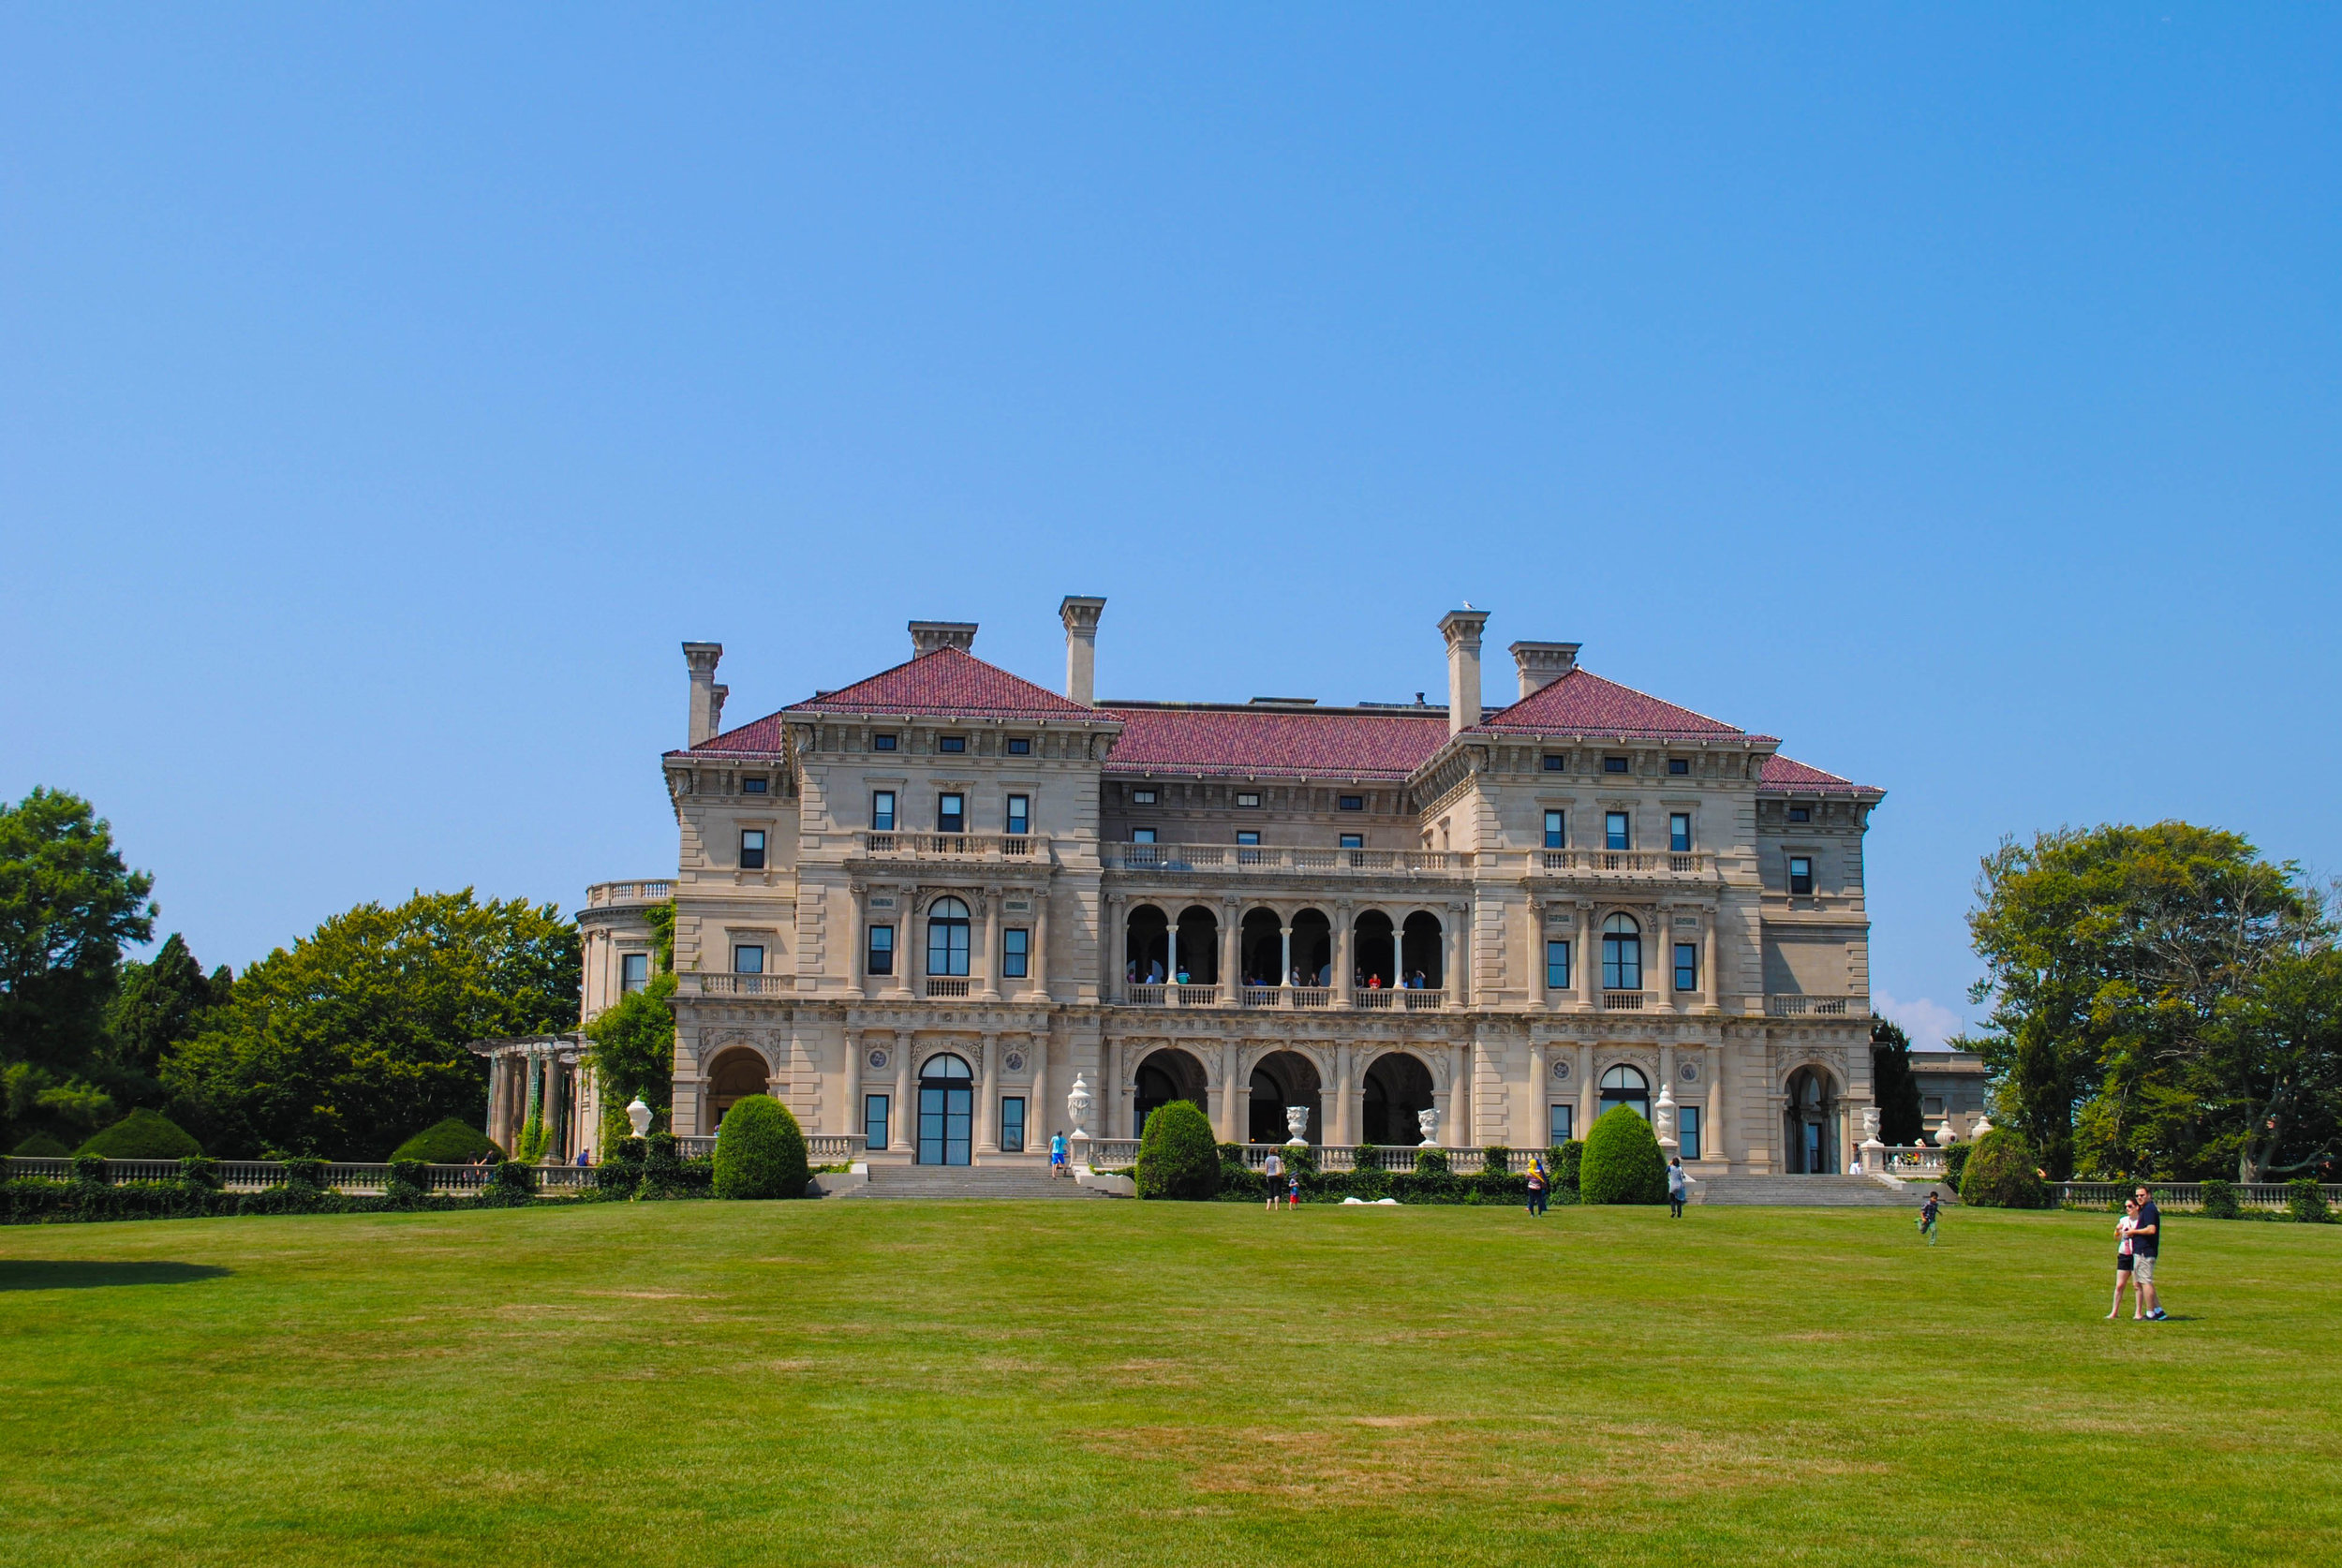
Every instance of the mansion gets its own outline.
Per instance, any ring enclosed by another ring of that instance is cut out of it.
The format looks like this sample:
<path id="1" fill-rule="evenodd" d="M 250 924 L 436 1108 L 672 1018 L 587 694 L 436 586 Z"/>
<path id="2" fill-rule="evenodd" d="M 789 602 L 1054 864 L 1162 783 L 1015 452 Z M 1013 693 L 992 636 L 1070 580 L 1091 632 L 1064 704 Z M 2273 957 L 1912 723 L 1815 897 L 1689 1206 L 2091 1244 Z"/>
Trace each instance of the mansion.
<path id="1" fill-rule="evenodd" d="M 1044 1161 L 1053 1132 L 1127 1141 L 1169 1099 L 1196 1102 L 1225 1142 L 1283 1142 L 1290 1110 L 1313 1144 L 1540 1147 L 1579 1135 L 1605 1108 L 1624 1102 L 1670 1126 L 1687 1165 L 1711 1175 L 1843 1171 L 1872 1098 L 1862 837 L 1881 791 L 1786 759 L 1774 740 L 1648 696 L 1579 667 L 1578 643 L 1514 642 L 1518 700 L 1482 711 L 1482 611 L 1443 618 L 1447 701 L 1325 706 L 1305 698 L 1227 703 L 1097 699 L 1092 675 L 1104 599 L 1066 598 L 1064 689 L 1049 690 L 977 658 L 974 624 L 913 621 L 906 663 L 727 729 L 717 643 L 689 643 L 688 743 L 660 759 L 680 836 L 673 878 L 598 885 L 583 913 L 587 1017 L 651 976 L 650 906 L 674 898 L 674 1132 L 704 1139 L 739 1097 L 771 1092 L 826 1146 L 870 1160 L 977 1165 Z M 524 1096 L 559 1113 L 556 1151 L 591 1142 L 593 1087 L 556 1040 L 497 1058 L 490 1131 L 510 1147 Z"/>

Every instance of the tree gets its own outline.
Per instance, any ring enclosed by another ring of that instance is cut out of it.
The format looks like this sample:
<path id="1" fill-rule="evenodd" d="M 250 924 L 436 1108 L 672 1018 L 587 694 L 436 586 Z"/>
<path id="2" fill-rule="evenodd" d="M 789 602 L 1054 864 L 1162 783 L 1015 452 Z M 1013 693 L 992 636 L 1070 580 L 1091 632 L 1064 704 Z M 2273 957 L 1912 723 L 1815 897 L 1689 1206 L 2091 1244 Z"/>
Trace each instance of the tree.
<path id="1" fill-rule="evenodd" d="M 233 1158 L 273 1149 L 347 1158 L 378 1158 L 409 1134 L 449 1116 L 476 1123 L 484 1114 L 486 1065 L 465 1047 L 472 1040 L 574 1027 L 581 969 L 578 931 L 552 906 L 533 907 L 522 900 L 481 903 L 469 888 L 456 894 L 418 894 L 393 910 L 369 902 L 327 921 L 312 935 L 253 964 L 194 1038 L 166 1054 L 162 1076 L 183 1116 L 212 1148 Z"/>
<path id="2" fill-rule="evenodd" d="M 1957 1185 L 1962 1203 L 1979 1207 L 2043 1208 L 2053 1206 L 2049 1192 L 2038 1174 L 2036 1153 L 2019 1133 L 2008 1128 L 1994 1128 L 1970 1148 Z"/>
<path id="3" fill-rule="evenodd" d="M 2292 865 L 2267 863 L 2244 836 L 2178 821 L 2045 833 L 2028 846 L 2007 841 L 1984 863 L 1970 928 L 1988 969 L 1972 999 L 1992 998 L 1991 1033 L 1975 1043 L 1999 1078 L 1998 1102 L 2055 1178 L 2083 1167 L 2105 1176 L 2201 1175 L 2312 1160 L 2331 1142 L 2314 1131 L 2332 1122 L 2331 1072 L 2308 1058 L 2333 1058 L 2332 1040 L 2316 1026 L 2315 984 L 2282 992 L 2288 973 L 2333 945 L 2333 925 Z"/>
<path id="4" fill-rule="evenodd" d="M 673 900 L 668 900 L 648 910 L 654 937 L 654 973 L 644 990 L 628 993 L 586 1026 L 589 1064 L 600 1091 L 602 1147 L 612 1147 L 632 1132 L 624 1107 L 638 1097 L 655 1115 L 654 1127 L 665 1126 L 671 1110 L 674 1025 L 670 1000 L 678 984 L 672 972 Z"/>
<path id="5" fill-rule="evenodd" d="M 1880 1112 L 1880 1140 L 1890 1146 L 1910 1146 L 1921 1142 L 1924 1130 L 1923 1110 L 1918 1081 L 1911 1066 L 1909 1040 L 1905 1032 L 1890 1021 L 1881 1017 L 1874 1022 L 1872 1038 L 1873 1094 Z"/>
<path id="6" fill-rule="evenodd" d="M 173 932 L 148 963 L 130 962 L 122 967 L 119 988 L 109 1013 L 109 1055 L 117 1068 L 149 1080 L 156 1076 L 162 1058 L 170 1047 L 193 1036 L 202 1013 L 225 1001 L 232 989 L 232 974 L 224 965 L 207 978 L 180 934 Z"/>
<path id="7" fill-rule="evenodd" d="M 1142 1132 L 1135 1170 L 1135 1191 L 1141 1199 L 1208 1200 L 1219 1191 L 1221 1167 L 1219 1149 L 1203 1109 L 1182 1099 L 1161 1105 L 1148 1115 Z"/>
<path id="8" fill-rule="evenodd" d="M 1588 1204 L 1655 1204 L 1667 1201 L 1667 1162 L 1650 1123 L 1631 1106 L 1616 1105 L 1597 1118 L 1589 1130 L 1580 1157 L 1578 1186 L 1581 1201 Z"/>
<path id="9" fill-rule="evenodd" d="M 770 1095 L 757 1094 L 734 1102 L 725 1113 L 719 1125 L 713 1164 L 712 1191 L 719 1199 L 801 1199 L 807 1197 L 810 1174 L 805 1139 L 792 1112 Z"/>
<path id="10" fill-rule="evenodd" d="M 152 876 L 128 870 L 113 843 L 109 822 L 96 817 L 89 803 L 70 793 L 36 787 L 19 805 L 0 809 L 0 1064 L 30 1063 L 63 1078 L 82 1073 L 105 1043 L 105 1010 L 113 994 L 122 947 L 150 940 L 156 907 L 149 901 Z"/>

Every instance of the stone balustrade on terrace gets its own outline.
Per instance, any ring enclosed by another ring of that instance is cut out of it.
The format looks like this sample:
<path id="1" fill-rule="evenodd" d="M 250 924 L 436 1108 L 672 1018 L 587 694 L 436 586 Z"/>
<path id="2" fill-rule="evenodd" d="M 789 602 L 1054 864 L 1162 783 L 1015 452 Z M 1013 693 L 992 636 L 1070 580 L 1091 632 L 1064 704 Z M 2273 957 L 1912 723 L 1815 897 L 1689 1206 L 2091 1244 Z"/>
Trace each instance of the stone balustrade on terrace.
<path id="1" fill-rule="evenodd" d="M 597 908 L 621 905 L 659 903 L 674 895 L 673 880 L 636 880 L 601 882 L 589 885 L 587 895 L 587 908 Z"/>

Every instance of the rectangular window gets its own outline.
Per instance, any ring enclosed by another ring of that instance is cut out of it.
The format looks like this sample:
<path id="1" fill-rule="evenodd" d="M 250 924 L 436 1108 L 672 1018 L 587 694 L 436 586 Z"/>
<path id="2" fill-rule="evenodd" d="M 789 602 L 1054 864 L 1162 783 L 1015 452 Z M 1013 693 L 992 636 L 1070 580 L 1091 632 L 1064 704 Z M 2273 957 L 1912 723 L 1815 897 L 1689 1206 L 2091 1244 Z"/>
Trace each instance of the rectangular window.
<path id="1" fill-rule="evenodd" d="M 1027 978 L 1029 971 L 1030 932 L 1023 928 L 1007 928 L 1002 933 L 1001 974 L 1003 978 L 1015 979 Z"/>
<path id="2" fill-rule="evenodd" d="M 1556 1147 L 1572 1140 L 1574 1136 L 1574 1106 L 1566 1103 L 1549 1104 L 1549 1137 L 1550 1146 Z"/>
<path id="3" fill-rule="evenodd" d="M 1240 808 L 1259 808 L 1261 802 L 1260 795 L 1256 792 L 1239 791 L 1236 797 L 1236 805 Z"/>
<path id="4" fill-rule="evenodd" d="M 1702 1159 L 1700 1107 L 1693 1105 L 1681 1106 L 1678 1113 L 1679 1154 L 1684 1161 L 1697 1161 Z"/>
<path id="5" fill-rule="evenodd" d="M 937 832 L 944 834 L 959 834 L 965 832 L 965 797 L 959 792 L 939 794 L 938 801 Z"/>
<path id="6" fill-rule="evenodd" d="M 760 794 L 768 793 L 768 779 L 761 777 L 743 777 L 742 788 L 744 792 Z"/>
<path id="7" fill-rule="evenodd" d="M 745 869 L 763 869 L 765 865 L 765 833 L 762 830 L 743 830 L 740 836 L 740 868 Z"/>
<path id="8" fill-rule="evenodd" d="M 872 736 L 872 747 L 875 751 L 888 752 L 897 751 L 898 745 L 897 735 L 892 732 L 880 732 Z"/>
<path id="9" fill-rule="evenodd" d="M 1341 834 L 1340 837 L 1340 847 L 1343 849 L 1363 849 L 1363 834 Z"/>
<path id="10" fill-rule="evenodd" d="M 1138 828 L 1133 830 L 1131 841 L 1134 844 L 1142 844 L 1150 845 L 1156 842 L 1156 830 L 1149 828 Z"/>
<path id="11" fill-rule="evenodd" d="M 1019 1096 L 1003 1098 L 1001 1103 L 1001 1147 L 1003 1152 L 1022 1152 L 1026 1146 L 1026 1100 Z"/>
<path id="12" fill-rule="evenodd" d="M 1157 791 L 1150 789 L 1137 789 L 1133 791 L 1132 798 L 1134 805 L 1150 806 L 1157 804 L 1158 798 Z"/>
<path id="13" fill-rule="evenodd" d="M 1604 772 L 1613 774 L 1623 774 L 1629 772 L 1629 759 L 1623 756 L 1605 756 L 1604 761 Z"/>
<path id="14" fill-rule="evenodd" d="M 1558 810 L 1549 810 L 1543 813 L 1543 846 L 1548 849 L 1560 849 L 1565 847 L 1565 824 L 1564 812 Z"/>
<path id="15" fill-rule="evenodd" d="M 645 953 L 631 953 L 621 955 L 621 993 L 640 992 L 646 987 L 649 972 L 650 954 Z"/>
<path id="16" fill-rule="evenodd" d="M 866 1146 L 870 1151 L 884 1150 L 888 1146 L 888 1132 L 891 1103 L 890 1096 L 884 1092 L 865 1095 L 864 1116 Z"/>
<path id="17" fill-rule="evenodd" d="M 1688 852 L 1691 848 L 1691 819 L 1689 813 L 1672 813 L 1669 820 L 1670 851 L 1674 852 Z"/>
<path id="18" fill-rule="evenodd" d="M 955 735 L 939 736 L 938 748 L 940 752 L 952 754 L 964 753 L 967 748 L 966 736 Z"/>
<path id="19" fill-rule="evenodd" d="M 1787 821 L 1797 823 L 1805 823 L 1810 821 L 1810 808 L 1801 806 L 1794 806 L 1787 808 L 1786 815 Z"/>
<path id="20" fill-rule="evenodd" d="M 1031 751 L 1031 740 L 1028 737 L 1010 737 L 1006 742 L 1007 755 L 1029 756 Z"/>
<path id="21" fill-rule="evenodd" d="M 1563 754 L 1544 754 L 1542 761 L 1543 771 L 1559 772 L 1564 771 L 1566 760 Z"/>
<path id="22" fill-rule="evenodd" d="M 1572 986 L 1571 942 L 1567 939 L 1548 939 L 1545 945 L 1546 958 L 1546 985 L 1549 991 L 1568 991 Z"/>
<path id="23" fill-rule="evenodd" d="M 738 974 L 762 974 L 764 970 L 765 949 L 762 945 L 743 944 L 734 947 L 734 973 Z"/>
<path id="24" fill-rule="evenodd" d="M 1794 895 L 1811 895 L 1814 889 L 1811 859 L 1807 857 L 1790 857 L 1788 864 L 1789 892 Z"/>
<path id="25" fill-rule="evenodd" d="M 1338 798 L 1338 808 L 1342 811 L 1362 811 L 1364 807 L 1363 797 L 1358 795 L 1342 795 Z"/>
<path id="26" fill-rule="evenodd" d="M 1686 776 L 1691 772 L 1688 759 L 1671 758 L 1668 760 L 1668 773 L 1672 776 Z"/>
<path id="27" fill-rule="evenodd" d="M 1679 992 L 1689 993 L 1698 990 L 1697 958 L 1698 954 L 1697 943 L 1678 941 L 1674 945 L 1674 988 Z"/>
<path id="28" fill-rule="evenodd" d="M 1013 836 L 1024 836 L 1030 834 L 1030 798 L 1023 794 L 1010 794 L 1006 799 L 1005 832 Z"/>
<path id="29" fill-rule="evenodd" d="M 876 791 L 872 796 L 872 831 L 894 832 L 896 827 L 896 793 L 892 791 Z"/>
<path id="30" fill-rule="evenodd" d="M 1606 813 L 1605 848 L 1611 851 L 1623 851 L 1631 849 L 1631 824 L 1629 812 L 1614 811 Z"/>
<path id="31" fill-rule="evenodd" d="M 1236 836 L 1236 841 L 1238 846 L 1257 846 L 1261 840 L 1257 831 L 1239 831 Z"/>
<path id="32" fill-rule="evenodd" d="M 867 933 L 866 973 L 874 976 L 892 976 L 895 972 L 895 927 L 890 925 L 875 925 L 868 927 Z"/>

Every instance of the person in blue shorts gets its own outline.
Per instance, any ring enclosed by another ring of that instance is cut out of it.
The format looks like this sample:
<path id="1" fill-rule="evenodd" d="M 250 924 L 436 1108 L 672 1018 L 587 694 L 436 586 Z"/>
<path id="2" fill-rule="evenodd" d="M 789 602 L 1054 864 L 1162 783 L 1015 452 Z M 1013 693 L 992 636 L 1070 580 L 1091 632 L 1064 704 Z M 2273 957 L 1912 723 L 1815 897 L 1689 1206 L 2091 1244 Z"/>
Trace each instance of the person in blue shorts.
<path id="1" fill-rule="evenodd" d="M 1050 1146 L 1051 1176 L 1060 1177 L 1065 1175 L 1068 1151 L 1067 1141 L 1061 1131 L 1053 1134 Z"/>

